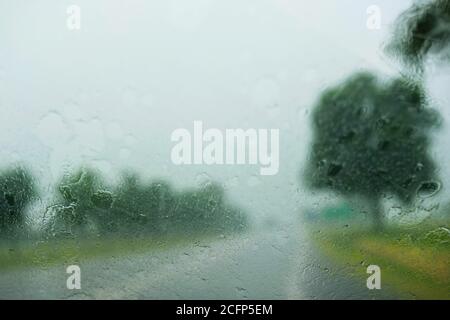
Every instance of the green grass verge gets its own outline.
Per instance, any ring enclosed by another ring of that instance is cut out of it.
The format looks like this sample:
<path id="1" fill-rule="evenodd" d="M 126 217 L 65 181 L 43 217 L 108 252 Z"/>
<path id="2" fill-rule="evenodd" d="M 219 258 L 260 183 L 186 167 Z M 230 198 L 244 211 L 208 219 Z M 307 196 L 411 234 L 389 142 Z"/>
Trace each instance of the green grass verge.
<path id="1" fill-rule="evenodd" d="M 380 233 L 376 233 L 368 230 L 347 228 L 337 231 L 331 229 L 315 226 L 311 233 L 314 242 L 320 251 L 334 262 L 346 266 L 349 273 L 361 278 L 367 278 L 366 267 L 371 264 L 379 265 L 381 269 L 382 284 L 394 290 L 400 298 L 409 299 L 450 299 L 450 242 L 444 241 L 430 237 L 430 227 L 421 227 L 410 229 L 392 228 Z"/>
<path id="2" fill-rule="evenodd" d="M 4 244 L 0 247 L 0 271 L 30 267 L 34 267 L 45 268 L 59 263 L 74 264 L 84 260 L 102 257 L 112 257 L 124 255 L 165 250 L 179 246 L 183 246 L 204 240 L 213 241 L 214 236 L 201 235 L 203 236 L 193 236 L 161 237 L 157 238 L 151 237 L 132 237 L 88 238 L 63 239 L 44 241 L 25 241 L 12 243 L 8 245 Z"/>

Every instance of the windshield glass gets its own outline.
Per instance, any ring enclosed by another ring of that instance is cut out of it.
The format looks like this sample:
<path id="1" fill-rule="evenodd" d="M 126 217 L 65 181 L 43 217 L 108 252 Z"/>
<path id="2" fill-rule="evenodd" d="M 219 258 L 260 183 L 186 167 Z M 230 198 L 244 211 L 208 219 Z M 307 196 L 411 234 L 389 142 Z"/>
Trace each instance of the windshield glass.
<path id="1" fill-rule="evenodd" d="M 96 299 L 449 299 L 450 273 L 449 186 L 450 178 L 449 130 L 450 28 L 449 1 L 353 1 L 233 0 L 107 1 L 17 1 L 0 1 L 0 298 Z"/>

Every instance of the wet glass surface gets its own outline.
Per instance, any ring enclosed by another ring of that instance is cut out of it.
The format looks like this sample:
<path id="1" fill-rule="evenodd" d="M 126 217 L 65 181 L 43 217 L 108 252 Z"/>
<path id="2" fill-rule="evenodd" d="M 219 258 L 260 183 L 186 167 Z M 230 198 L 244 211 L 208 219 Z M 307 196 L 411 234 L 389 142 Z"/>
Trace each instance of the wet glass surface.
<path id="1" fill-rule="evenodd" d="M 449 128 L 450 112 L 450 1 L 366 1 L 346 0 L 337 2 L 280 0 L 246 1 L 173 0 L 169 1 L 107 0 L 69 2 L 68 1 L 0 1 L 0 299 L 450 299 L 450 199 L 447 190 L 450 180 Z"/>

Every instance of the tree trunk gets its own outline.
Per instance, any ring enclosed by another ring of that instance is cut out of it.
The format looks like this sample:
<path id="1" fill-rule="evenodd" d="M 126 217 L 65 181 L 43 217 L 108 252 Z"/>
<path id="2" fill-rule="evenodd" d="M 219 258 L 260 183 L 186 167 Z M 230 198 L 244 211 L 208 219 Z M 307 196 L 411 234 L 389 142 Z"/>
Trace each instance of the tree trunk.
<path id="1" fill-rule="evenodd" d="M 375 231 L 378 232 L 382 231 L 384 229 L 384 225 L 382 207 L 380 202 L 379 199 L 369 199 L 369 214 L 372 216 L 373 220 L 373 226 Z"/>

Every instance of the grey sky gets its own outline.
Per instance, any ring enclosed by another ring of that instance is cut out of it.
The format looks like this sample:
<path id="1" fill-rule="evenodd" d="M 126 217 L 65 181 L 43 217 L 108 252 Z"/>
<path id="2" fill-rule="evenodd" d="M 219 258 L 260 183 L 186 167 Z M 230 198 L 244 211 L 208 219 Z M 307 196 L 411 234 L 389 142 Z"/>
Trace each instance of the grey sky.
<path id="1" fill-rule="evenodd" d="M 366 69 L 395 75 L 399 67 L 383 55 L 381 47 L 388 38 L 391 23 L 399 13 L 410 5 L 411 1 L 350 1 L 238 0 L 216 1 L 201 0 L 143 1 L 132 0 L 46 1 L 0 0 L 0 159 L 2 166 L 19 160 L 30 164 L 45 186 L 59 177 L 66 167 L 76 167 L 84 163 L 98 168 L 111 177 L 124 168 L 134 168 L 148 178 L 165 177 L 178 187 L 192 186 L 209 177 L 226 184 L 230 197 L 257 216 L 264 217 L 275 215 L 291 217 L 299 206 L 311 201 L 299 184 L 298 174 L 307 154 L 309 139 L 309 111 L 320 91 L 356 71 Z M 170 160 L 171 143 L 170 134 L 174 129 L 183 127 L 192 130 L 193 120 L 201 120 L 207 128 L 280 128 L 280 170 L 278 176 L 258 176 L 259 166 L 174 166 Z M 436 69 L 429 81 L 431 90 L 441 112 L 448 118 L 448 110 L 441 106 L 449 101 L 444 84 L 449 82 L 442 69 Z M 81 31 L 71 31 L 66 28 L 66 7 L 75 3 L 81 7 Z M 368 30 L 366 8 L 373 4 L 381 8 L 382 30 Z M 445 126 L 436 140 L 436 144 L 445 144 L 449 136 Z M 436 153 L 437 159 L 448 160 L 448 155 Z M 450 176 L 443 167 L 444 182 Z"/>

